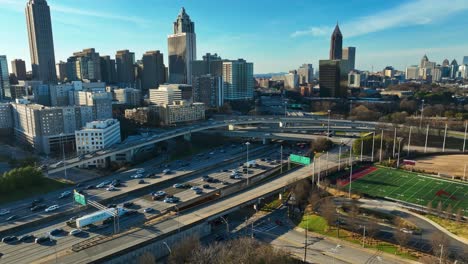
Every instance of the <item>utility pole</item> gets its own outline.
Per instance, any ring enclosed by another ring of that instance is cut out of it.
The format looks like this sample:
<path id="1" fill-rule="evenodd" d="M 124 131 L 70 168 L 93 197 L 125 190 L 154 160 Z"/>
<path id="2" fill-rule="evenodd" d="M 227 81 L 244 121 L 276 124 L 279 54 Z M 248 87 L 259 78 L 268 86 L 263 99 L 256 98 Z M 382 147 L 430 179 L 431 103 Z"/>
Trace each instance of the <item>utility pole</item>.
<path id="1" fill-rule="evenodd" d="M 281 163 L 280 161 L 281 166 L 280 168 L 280 172 L 283 173 L 283 147 L 281 144 L 280 149 L 280 155 Z"/>
<path id="2" fill-rule="evenodd" d="M 421 128 L 422 124 L 423 115 L 424 107 L 424 99 L 422 99 L 422 105 L 421 110 L 420 121 L 419 128 Z"/>
<path id="3" fill-rule="evenodd" d="M 307 228 L 305 230 L 305 240 L 304 253 L 304 257 L 303 262 L 306 263 L 307 263 L 307 255 L 308 239 L 308 234 L 307 236 L 308 228 L 308 220 L 307 223 Z"/>
<path id="4" fill-rule="evenodd" d="M 341 165 L 341 149 L 342 143 L 341 145 L 342 141 L 339 146 L 339 149 L 338 162 L 339 160 L 338 165 L 338 171 L 340 171 Z"/>
<path id="5" fill-rule="evenodd" d="M 321 156 L 319 156 L 318 161 L 318 172 L 317 185 L 320 186 L 320 182 L 321 170 Z"/>
<path id="6" fill-rule="evenodd" d="M 365 239 L 366 231 L 366 227 L 364 224 L 363 229 L 363 236 L 362 247 L 366 246 L 365 245 Z"/>
<path id="7" fill-rule="evenodd" d="M 326 176 L 328 176 L 329 162 L 329 153 L 327 150 L 326 157 Z"/>
<path id="8" fill-rule="evenodd" d="M 398 143 L 398 151 L 397 156 L 398 154 L 397 164 L 397 168 L 399 168 L 400 154 L 400 147 L 402 139 L 403 138 L 399 138 Z"/>
<path id="9" fill-rule="evenodd" d="M 445 148 L 446 140 L 447 130 L 448 126 L 446 122 L 445 127 L 444 138 L 443 143 L 443 147 L 442 152 L 445 152 Z"/>
<path id="10" fill-rule="evenodd" d="M 382 163 L 382 156 L 383 146 L 384 130 L 382 129 L 381 141 L 380 148 L 380 153 L 379 162 Z"/>

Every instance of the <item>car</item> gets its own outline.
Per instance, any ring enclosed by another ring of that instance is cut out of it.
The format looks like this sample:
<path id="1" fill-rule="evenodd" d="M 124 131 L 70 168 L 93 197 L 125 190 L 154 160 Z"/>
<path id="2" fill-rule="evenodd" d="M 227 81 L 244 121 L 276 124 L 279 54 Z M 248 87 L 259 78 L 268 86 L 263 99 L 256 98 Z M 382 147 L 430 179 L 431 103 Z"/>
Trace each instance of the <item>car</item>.
<path id="1" fill-rule="evenodd" d="M 163 174 L 170 174 L 171 172 L 171 170 L 169 169 L 165 169 L 161 172 L 163 172 Z"/>
<path id="2" fill-rule="evenodd" d="M 205 189 L 209 189 L 212 187 L 208 184 L 204 184 L 202 187 Z"/>
<path id="3" fill-rule="evenodd" d="M 212 178 L 208 178 L 206 181 L 206 182 L 213 183 L 214 181 L 214 179 Z"/>
<path id="4" fill-rule="evenodd" d="M 117 189 L 113 186 L 111 185 L 107 188 L 105 189 L 108 191 L 113 191 Z"/>
<path id="5" fill-rule="evenodd" d="M 15 236 L 5 236 L 7 237 L 3 237 L 2 240 L 3 243 L 10 243 L 16 241 L 18 238 Z"/>
<path id="6" fill-rule="evenodd" d="M 203 190 L 201 189 L 197 189 L 193 191 L 195 191 L 195 194 L 202 194 L 203 192 Z"/>
<path id="7" fill-rule="evenodd" d="M 138 182 L 138 184 L 143 184 L 146 182 L 142 179 L 141 178 Z"/>
<path id="8" fill-rule="evenodd" d="M 173 185 L 173 188 L 183 188 L 183 184 L 177 183 Z"/>
<path id="9" fill-rule="evenodd" d="M 195 191 L 201 188 L 197 186 L 194 186 L 190 188 L 190 189 Z"/>
<path id="10" fill-rule="evenodd" d="M 128 207 L 126 208 L 134 206 L 134 203 L 132 202 L 125 202 L 124 204 L 123 202 L 123 207 Z"/>
<path id="11" fill-rule="evenodd" d="M 182 183 L 182 188 L 188 189 L 192 187 L 192 185 L 187 183 L 183 184 Z"/>
<path id="12" fill-rule="evenodd" d="M 154 211 L 154 209 L 152 208 L 145 208 L 144 211 L 144 213 L 149 213 Z"/>
<path id="13" fill-rule="evenodd" d="M 131 176 L 130 177 L 134 179 L 139 179 L 144 177 L 143 174 L 136 174 Z"/>
<path id="14" fill-rule="evenodd" d="M 177 203 L 179 200 L 179 198 L 175 197 L 166 197 L 163 201 L 166 203 Z"/>
<path id="15" fill-rule="evenodd" d="M 62 193 L 61 194 L 59 197 L 59 199 L 62 199 L 67 197 L 71 195 L 71 191 L 66 191 Z"/>
<path id="16" fill-rule="evenodd" d="M 109 184 L 115 187 L 119 187 L 117 186 L 121 185 L 121 183 L 119 179 L 115 179 Z"/>
<path id="17" fill-rule="evenodd" d="M 19 241 L 22 242 L 26 242 L 31 241 L 35 239 L 34 235 L 28 234 L 29 235 L 24 235 L 19 238 Z"/>
<path id="18" fill-rule="evenodd" d="M 92 185 L 88 185 L 83 189 L 88 190 L 90 190 L 95 188 L 96 187 Z"/>
<path id="19" fill-rule="evenodd" d="M 69 233 L 69 235 L 76 235 L 82 233 L 82 230 L 78 229 L 72 229 Z"/>
<path id="20" fill-rule="evenodd" d="M 212 181 L 212 183 L 218 183 L 221 181 L 219 179 L 213 178 Z"/>
<path id="21" fill-rule="evenodd" d="M 404 233 L 411 234 L 413 233 L 413 231 L 405 228 L 401 228 L 400 231 Z"/>
<path id="22" fill-rule="evenodd" d="M 16 219 L 17 217 L 17 215 L 12 215 L 4 220 L 9 221 Z"/>
<path id="23" fill-rule="evenodd" d="M 106 207 L 111 208 L 115 208 L 118 206 L 115 204 L 110 204 Z"/>
<path id="24" fill-rule="evenodd" d="M 109 181 L 105 181 L 103 182 L 102 182 L 97 185 L 96 184 L 96 188 L 102 188 L 106 186 L 111 182 Z"/>
<path id="25" fill-rule="evenodd" d="M 145 169 L 141 168 L 139 169 L 137 169 L 136 173 L 139 174 L 141 174 L 145 172 Z"/>
<path id="26" fill-rule="evenodd" d="M 155 173 L 151 173 L 153 174 L 150 174 L 146 177 L 151 178 L 158 178 L 159 176 Z"/>
<path id="27" fill-rule="evenodd" d="M 125 216 L 129 216 L 134 215 L 138 213 L 138 211 L 134 210 L 127 210 L 129 211 L 125 211 L 124 214 Z"/>
<path id="28" fill-rule="evenodd" d="M 39 204 L 45 200 L 42 198 L 38 198 L 34 200 L 31 202 L 31 207 L 33 207 L 37 205 L 38 204 Z"/>
<path id="29" fill-rule="evenodd" d="M 215 153 L 214 152 L 210 152 L 209 155 L 214 155 Z"/>
<path id="30" fill-rule="evenodd" d="M 0 216 L 2 216 L 10 213 L 10 210 L 6 209 L 2 209 L 1 211 L 0 209 Z"/>
<path id="31" fill-rule="evenodd" d="M 39 204 L 35 206 L 30 209 L 31 211 L 35 211 L 45 209 L 47 206 L 44 204 Z"/>
<path id="32" fill-rule="evenodd" d="M 47 242 L 51 240 L 49 236 L 41 236 L 43 237 L 39 237 L 35 239 L 35 243 L 37 244 L 41 244 Z"/>
<path id="33" fill-rule="evenodd" d="M 48 233 L 50 234 L 48 235 L 55 236 L 62 234 L 64 231 L 64 230 L 60 228 L 57 228 L 52 230 Z"/>
<path id="34" fill-rule="evenodd" d="M 54 205 L 50 206 L 43 211 L 48 212 L 49 212 L 57 210 L 59 207 L 59 205 Z"/>
<path id="35" fill-rule="evenodd" d="M 223 180 L 222 185 L 229 185 L 229 182 L 225 181 L 224 182 Z"/>

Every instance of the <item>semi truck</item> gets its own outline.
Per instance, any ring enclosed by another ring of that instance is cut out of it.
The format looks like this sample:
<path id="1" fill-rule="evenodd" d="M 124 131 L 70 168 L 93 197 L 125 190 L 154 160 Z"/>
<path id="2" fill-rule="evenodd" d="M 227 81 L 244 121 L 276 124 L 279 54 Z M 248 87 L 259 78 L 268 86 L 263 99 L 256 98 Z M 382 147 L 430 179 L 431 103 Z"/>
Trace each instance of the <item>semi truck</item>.
<path id="1" fill-rule="evenodd" d="M 100 222 L 102 222 L 114 216 L 114 215 L 117 209 L 118 211 L 118 215 L 121 216 L 127 211 L 123 208 L 119 207 L 120 208 L 108 208 L 107 210 L 103 210 L 90 214 L 81 217 L 76 219 L 76 227 L 80 229 L 88 225 Z"/>
<path id="2" fill-rule="evenodd" d="M 246 168 L 257 167 L 257 165 L 256 160 L 252 160 L 250 161 L 249 161 L 245 163 L 244 162 L 244 166 L 248 167 Z"/>

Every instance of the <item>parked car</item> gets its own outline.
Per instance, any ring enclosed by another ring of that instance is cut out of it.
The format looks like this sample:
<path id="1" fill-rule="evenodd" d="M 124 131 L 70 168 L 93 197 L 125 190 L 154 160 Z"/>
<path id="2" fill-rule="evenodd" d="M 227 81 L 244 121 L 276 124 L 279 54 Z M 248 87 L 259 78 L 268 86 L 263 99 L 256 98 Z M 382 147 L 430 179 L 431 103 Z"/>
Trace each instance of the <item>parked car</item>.
<path id="1" fill-rule="evenodd" d="M 82 233 L 82 230 L 78 229 L 72 229 L 69 233 L 69 235 L 76 235 Z"/>
<path id="2" fill-rule="evenodd" d="M 152 208 L 145 208 L 144 211 L 144 213 L 150 213 L 154 211 L 154 209 Z"/>
<path id="3" fill-rule="evenodd" d="M 20 242 L 26 242 L 31 241 L 35 239 L 34 235 L 28 234 L 29 235 L 24 235 L 21 237 L 19 239 Z"/>
<path id="4" fill-rule="evenodd" d="M 53 205 L 45 209 L 45 212 L 49 212 L 57 210 L 59 207 L 59 205 Z"/>
<path id="5" fill-rule="evenodd" d="M 49 235 L 54 236 L 60 235 L 60 234 L 64 233 L 64 230 L 60 228 L 58 228 L 51 230 L 49 233 Z"/>
<path id="6" fill-rule="evenodd" d="M 18 238 L 15 236 L 5 236 L 7 237 L 3 237 L 2 240 L 3 243 L 10 243 L 16 241 Z"/>
<path id="7" fill-rule="evenodd" d="M 205 189 L 209 189 L 212 187 L 208 184 L 204 184 L 202 187 Z"/>
<path id="8" fill-rule="evenodd" d="M 41 236 L 43 237 L 39 237 L 35 239 L 35 243 L 37 244 L 41 244 L 47 242 L 51 240 L 49 236 Z"/>

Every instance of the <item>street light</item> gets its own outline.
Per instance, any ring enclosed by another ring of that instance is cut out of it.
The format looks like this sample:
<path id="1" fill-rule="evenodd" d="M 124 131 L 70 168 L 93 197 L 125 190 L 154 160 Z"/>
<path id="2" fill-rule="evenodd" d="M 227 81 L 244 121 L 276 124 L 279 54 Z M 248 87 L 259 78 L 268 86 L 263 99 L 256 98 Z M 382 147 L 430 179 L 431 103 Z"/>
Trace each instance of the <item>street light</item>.
<path id="1" fill-rule="evenodd" d="M 163 241 L 162 243 L 166 246 L 170 254 L 172 254 L 172 251 L 167 243 Z"/>
<path id="2" fill-rule="evenodd" d="M 327 137 L 330 137 L 330 118 L 331 110 L 328 110 L 328 126 L 327 133 Z"/>
<path id="3" fill-rule="evenodd" d="M 247 141 L 245 144 L 246 146 L 246 166 L 248 166 L 249 158 L 249 148 L 250 142 Z M 249 176 L 247 173 L 247 185 L 249 185 Z"/>
<path id="4" fill-rule="evenodd" d="M 65 155 L 64 148 L 63 135 L 65 134 L 61 133 L 59 134 L 60 138 L 60 143 L 62 147 L 62 157 L 64 169 L 64 176 L 66 180 L 67 178 L 67 173 L 65 161 Z"/>
<path id="5" fill-rule="evenodd" d="M 397 158 L 398 156 L 397 163 L 397 168 L 399 168 L 400 155 L 400 151 L 401 141 L 404 139 L 400 137 L 398 139 L 398 149 Z"/>
<path id="6" fill-rule="evenodd" d="M 419 126 L 421 129 L 423 116 L 424 104 L 424 99 L 422 99 L 422 105 L 421 109 L 420 122 Z"/>

